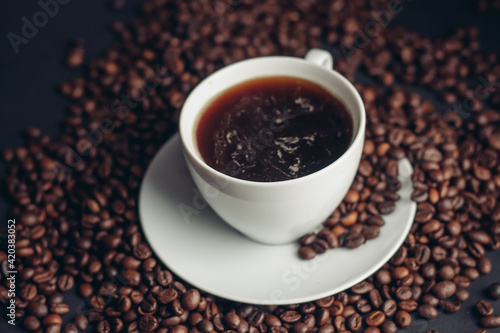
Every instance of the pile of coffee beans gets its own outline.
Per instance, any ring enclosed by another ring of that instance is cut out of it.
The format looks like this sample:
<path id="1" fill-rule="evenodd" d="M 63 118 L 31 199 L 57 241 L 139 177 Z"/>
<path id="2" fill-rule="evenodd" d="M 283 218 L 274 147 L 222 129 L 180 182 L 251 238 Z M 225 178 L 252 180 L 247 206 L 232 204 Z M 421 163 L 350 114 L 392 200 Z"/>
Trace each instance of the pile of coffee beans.
<path id="1" fill-rule="evenodd" d="M 500 81 L 496 55 L 481 53 L 475 28 L 460 29 L 446 40 L 431 41 L 399 28 L 384 27 L 363 46 L 357 43 L 359 30 L 372 20 L 371 12 L 388 9 L 388 1 L 322 1 L 318 0 L 276 1 L 214 1 L 145 0 L 140 15 L 128 25 L 113 23 L 118 41 L 104 56 L 90 62 L 85 75 L 60 85 L 61 93 L 69 99 L 69 113 L 60 136 L 53 140 L 36 128 L 26 130 L 27 146 L 3 151 L 3 158 L 8 164 L 5 185 L 11 207 L 9 215 L 16 219 L 17 316 L 29 332 L 75 332 L 89 328 L 98 332 L 146 332 L 201 333 L 228 331 L 242 333 L 288 332 L 301 333 L 393 332 L 410 325 L 413 317 L 435 318 L 439 311 L 456 312 L 469 296 L 467 289 L 476 278 L 491 271 L 492 265 L 485 251 L 500 249 L 500 111 L 500 89 L 487 83 Z M 308 258 L 336 246 L 355 247 L 376 236 L 384 224 L 381 215 L 393 211 L 397 200 L 397 160 L 407 156 L 414 166 L 412 198 L 419 204 L 411 232 L 394 257 L 371 277 L 346 291 L 313 302 L 283 306 L 260 306 L 228 302 L 191 287 L 172 274 L 155 256 L 141 232 L 137 212 L 137 195 L 143 174 L 156 151 L 177 130 L 178 114 L 186 96 L 199 81 L 218 68 L 245 58 L 275 54 L 303 56 L 310 47 L 326 47 L 339 54 L 335 68 L 355 82 L 356 70 L 380 81 L 368 86 L 356 85 L 366 104 L 368 125 L 363 157 L 357 177 L 343 204 L 326 221 L 324 231 L 302 238 L 301 256 Z M 393 84 L 397 79 L 441 92 L 445 101 L 468 106 L 465 114 L 456 108 L 440 112 L 420 95 Z M 86 301 L 71 322 L 63 322 L 62 317 L 70 311 L 63 294 L 74 287 Z M 5 282 L 8 270 L 6 252 L 0 252 L 0 302 L 7 303 L 9 297 Z M 466 83 L 481 74 L 485 81 Z M 482 84 L 485 88 L 477 98 L 475 88 Z"/>
<path id="2" fill-rule="evenodd" d="M 300 239 L 299 256 L 304 259 L 312 259 L 317 254 L 325 253 L 327 249 L 342 246 L 349 248 L 355 248 L 363 244 L 368 240 L 375 238 L 379 235 L 380 229 L 385 223 L 381 215 L 391 213 L 395 208 L 395 202 L 400 198 L 395 192 L 402 186 L 397 178 L 398 174 L 398 159 L 405 156 L 402 149 L 397 149 L 385 139 L 375 143 L 371 138 L 377 136 L 372 133 L 380 133 L 389 134 L 385 126 L 379 123 L 367 129 L 367 139 L 364 146 L 363 156 L 358 173 L 351 188 L 341 204 L 325 222 L 324 227 L 320 232 L 306 235 Z"/>

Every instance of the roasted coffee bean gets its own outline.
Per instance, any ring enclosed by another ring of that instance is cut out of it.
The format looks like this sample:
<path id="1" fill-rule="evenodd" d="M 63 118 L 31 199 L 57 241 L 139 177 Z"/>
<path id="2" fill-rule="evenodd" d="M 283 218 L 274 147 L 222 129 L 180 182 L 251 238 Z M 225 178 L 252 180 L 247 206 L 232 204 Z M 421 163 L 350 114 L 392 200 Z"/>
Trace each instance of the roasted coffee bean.
<path id="1" fill-rule="evenodd" d="M 237 328 L 237 333 L 247 333 L 249 330 L 250 326 L 246 320 L 242 319 L 240 324 Z M 313 326 L 314 328 L 314 324 L 313 322 Z"/>
<path id="2" fill-rule="evenodd" d="M 362 326 L 362 318 L 360 314 L 356 313 L 355 313 L 351 315 L 346 319 L 346 326 L 349 330 L 354 331 L 355 331 L 359 330 Z"/>
<path id="3" fill-rule="evenodd" d="M 164 326 L 168 327 L 175 326 L 181 323 L 181 318 L 178 316 L 170 316 L 172 317 L 165 318 L 161 320 L 161 324 Z M 203 318 L 200 314 L 199 317 L 189 320 L 190 325 L 195 326 L 201 321 L 203 320 Z"/>
<path id="4" fill-rule="evenodd" d="M 91 297 L 90 302 L 91 306 L 96 310 L 100 312 L 104 310 L 105 304 L 105 302 L 103 298 L 99 296 L 95 295 Z"/>
<path id="5" fill-rule="evenodd" d="M 437 310 L 433 306 L 426 304 L 422 304 L 424 305 L 420 305 L 417 309 L 418 314 L 422 317 L 426 319 L 431 319 L 435 318 L 438 314 Z"/>
<path id="6" fill-rule="evenodd" d="M 323 229 L 317 236 L 325 241 L 326 241 L 330 249 L 337 248 L 339 245 L 339 241 L 337 236 L 333 231 L 329 231 L 329 229 Z"/>
<path id="7" fill-rule="evenodd" d="M 368 300 L 364 299 L 361 299 L 356 302 L 356 309 L 362 314 L 364 314 L 370 312 L 372 308 Z"/>
<path id="8" fill-rule="evenodd" d="M 138 326 L 141 331 L 148 332 L 154 331 L 158 327 L 158 323 L 157 318 L 151 315 L 143 315 L 139 320 Z"/>
<path id="9" fill-rule="evenodd" d="M 63 331 L 65 333 L 78 333 L 78 328 L 75 324 L 69 323 L 64 326 Z"/>
<path id="10" fill-rule="evenodd" d="M 179 281 L 174 281 L 173 283 L 173 287 L 180 295 L 185 294 L 187 292 L 187 288 Z"/>
<path id="11" fill-rule="evenodd" d="M 500 315 L 489 315 L 480 319 L 480 324 L 482 327 L 491 328 L 500 327 Z"/>
<path id="12" fill-rule="evenodd" d="M 367 219 L 366 223 L 371 226 L 376 226 L 380 227 L 384 225 L 385 223 L 384 219 L 381 216 L 377 215 L 372 215 Z"/>
<path id="13" fill-rule="evenodd" d="M 369 300 L 373 307 L 377 309 L 380 308 L 383 302 L 382 298 L 378 289 L 374 289 L 369 292 Z"/>
<path id="14" fill-rule="evenodd" d="M 128 284 L 129 285 L 133 286 L 137 286 L 140 284 L 141 280 L 141 276 L 139 272 L 135 270 L 127 269 L 125 271 L 123 276 Z"/>
<path id="15" fill-rule="evenodd" d="M 420 244 L 416 246 L 415 247 L 415 253 L 414 255 L 420 265 L 427 263 L 431 256 L 431 251 L 429 247 L 425 245 L 420 245 Z"/>
<path id="16" fill-rule="evenodd" d="M 30 314 L 38 318 L 42 318 L 46 316 L 48 313 L 48 309 L 47 305 L 39 302 L 30 302 L 27 309 Z"/>
<path id="17" fill-rule="evenodd" d="M 318 325 L 318 326 L 322 326 L 328 323 L 329 320 L 331 320 L 330 314 L 328 309 L 322 308 L 316 313 L 316 321 Z M 269 323 L 268 322 L 268 316 L 266 316 L 265 322 L 267 326 L 276 326 L 277 322 L 274 319 L 275 316 L 271 317 L 274 320 Z M 274 325 L 270 325 L 271 322 Z M 281 322 L 278 323 L 281 324 Z"/>
<path id="18" fill-rule="evenodd" d="M 438 272 L 439 277 L 444 280 L 453 280 L 453 279 L 455 276 L 455 272 L 454 268 L 449 265 L 443 265 Z"/>
<path id="19" fill-rule="evenodd" d="M 320 326 L 318 330 L 318 333 L 334 333 L 335 331 L 333 325 L 329 324 L 325 324 L 321 326 Z"/>
<path id="20" fill-rule="evenodd" d="M 227 313 L 224 317 L 224 323 L 231 329 L 236 329 L 240 324 L 241 320 L 239 316 L 234 313 Z"/>
<path id="21" fill-rule="evenodd" d="M 395 266 L 399 266 L 402 265 L 407 257 L 407 251 L 406 247 L 402 246 L 401 246 L 391 259 L 390 262 L 391 264 Z"/>
<path id="22" fill-rule="evenodd" d="M 29 301 L 35 298 L 37 294 L 37 289 L 35 285 L 31 284 L 27 284 L 21 289 L 20 296 L 23 299 L 27 301 Z"/>
<path id="23" fill-rule="evenodd" d="M 441 281 L 443 282 L 438 282 L 433 288 L 433 292 L 435 296 L 441 299 L 445 299 L 449 298 L 455 293 L 456 289 L 456 285 L 454 282 L 448 281 Z"/>
<path id="24" fill-rule="evenodd" d="M 479 314 L 483 316 L 493 315 L 494 310 L 493 306 L 487 301 L 485 300 L 481 300 L 476 304 L 476 308 Z"/>
<path id="25" fill-rule="evenodd" d="M 494 300 L 496 300 L 500 299 L 500 283 L 496 282 L 494 282 L 489 285 L 487 289 L 487 293 L 488 297 Z"/>
<path id="26" fill-rule="evenodd" d="M 82 39 L 77 39 L 71 43 L 66 60 L 68 66 L 71 67 L 76 67 L 82 64 L 84 59 L 83 60 L 84 54 L 84 40 Z"/>
<path id="27" fill-rule="evenodd" d="M 294 323 L 300 320 L 302 316 L 297 312 L 295 311 L 286 311 L 280 315 L 280 318 L 283 322 L 288 323 Z"/>
<path id="28" fill-rule="evenodd" d="M 479 271 L 477 269 L 468 267 L 463 270 L 462 273 L 465 277 L 471 281 L 476 280 L 480 275 Z"/>
<path id="29" fill-rule="evenodd" d="M 353 305 L 362 299 L 362 295 L 360 294 L 349 294 L 348 297 L 348 306 L 352 307 L 354 310 L 354 306 Z"/>
<path id="30" fill-rule="evenodd" d="M 284 333 L 288 332 L 289 329 L 286 328 L 281 326 L 273 327 L 269 330 L 272 333 Z M 267 328 L 262 325 L 261 326 L 259 329 L 261 331 L 265 331 L 266 329 Z M 292 325 L 289 326 L 293 327 Z"/>
<path id="31" fill-rule="evenodd" d="M 434 264 L 432 263 L 427 263 L 423 265 L 420 270 L 423 277 L 429 279 L 434 278 L 436 274 L 436 268 Z"/>
<path id="32" fill-rule="evenodd" d="M 55 325 L 62 325 L 62 317 L 56 314 L 49 314 L 43 318 L 43 324 L 44 326 Z"/>
<path id="33" fill-rule="evenodd" d="M 156 280 L 160 286 L 166 287 L 167 286 L 172 283 L 173 279 L 172 275 L 169 271 L 165 270 L 159 270 L 156 275 Z"/>
<path id="34" fill-rule="evenodd" d="M 212 320 L 214 325 L 214 328 L 219 331 L 224 330 L 223 317 L 222 313 L 216 313 L 218 314 L 214 315 Z M 252 326 L 253 327 L 252 325 L 250 328 L 250 330 Z"/>
<path id="35" fill-rule="evenodd" d="M 299 241 L 300 244 L 304 246 L 312 245 L 316 239 L 316 234 L 314 233 L 309 233 L 311 234 L 304 235 Z"/>
<path id="36" fill-rule="evenodd" d="M 76 317 L 75 315 L 74 321 L 79 330 L 83 331 L 86 330 L 86 329 L 88 325 L 88 320 L 86 316 L 82 315 L 77 315 Z"/>
<path id="37" fill-rule="evenodd" d="M 143 302 L 144 298 L 144 294 L 141 292 L 137 290 L 135 290 L 130 293 L 129 297 L 133 304 L 139 304 Z"/>
<path id="38" fill-rule="evenodd" d="M 436 297 L 430 294 L 427 294 L 422 297 L 422 303 L 424 304 L 428 304 L 435 307 L 439 304 L 439 299 Z"/>
<path id="39" fill-rule="evenodd" d="M 479 243 L 485 245 L 490 243 L 491 242 L 491 238 L 489 234 L 485 231 L 479 230 L 472 230 L 468 232 L 467 235 L 471 241 Z"/>
<path id="40" fill-rule="evenodd" d="M 397 328 L 396 324 L 392 321 L 388 320 L 386 320 L 380 325 L 380 329 L 382 333 L 393 333 L 397 332 Z"/>
<path id="41" fill-rule="evenodd" d="M 375 311 L 366 316 L 365 321 L 367 325 L 372 326 L 378 326 L 382 324 L 385 320 L 386 316 L 385 315 L 382 311 Z"/>
<path id="42" fill-rule="evenodd" d="M 157 302 L 153 295 L 149 295 L 142 301 L 140 305 L 139 312 L 146 314 L 151 314 L 156 312 L 158 307 Z M 182 315 L 183 313 L 183 308 L 181 307 L 178 309 L 174 309 L 174 313 L 176 311 L 178 312 L 175 314 Z"/>
<path id="43" fill-rule="evenodd" d="M 61 325 L 53 324 L 52 325 L 48 325 L 45 330 L 46 333 L 60 333 L 61 331 Z"/>
<path id="44" fill-rule="evenodd" d="M 365 243 L 365 238 L 362 234 L 356 233 L 349 233 L 346 237 L 344 241 L 344 246 L 348 248 L 355 248 Z"/>
<path id="45" fill-rule="evenodd" d="M 291 330 L 289 330 L 293 333 L 305 333 L 308 331 L 308 327 L 305 323 L 299 322 L 297 322 L 293 324 Z"/>
<path id="46" fill-rule="evenodd" d="M 418 304 L 415 300 L 411 300 L 411 299 L 409 300 L 405 300 L 398 303 L 397 305 L 400 310 L 405 310 L 403 311 L 411 312 L 416 310 L 418 306 Z"/>
<path id="47" fill-rule="evenodd" d="M 92 285 L 88 283 L 82 283 L 81 285 L 80 283 L 79 289 L 80 295 L 85 298 L 86 298 L 90 297 L 93 293 L 94 291 Z"/>
<path id="48" fill-rule="evenodd" d="M 328 242 L 326 240 L 319 238 L 320 239 L 316 239 L 316 241 L 311 245 L 312 249 L 318 254 L 322 254 L 326 252 L 328 250 L 329 246 Z"/>
<path id="49" fill-rule="evenodd" d="M 299 308 L 300 313 L 305 314 L 310 314 L 315 312 L 316 310 L 316 306 L 314 303 L 310 302 L 308 303 L 303 303 Z"/>
<path id="50" fill-rule="evenodd" d="M 491 272 L 492 268 L 492 264 L 490 260 L 486 257 L 482 256 L 484 257 L 480 257 L 477 262 L 477 267 L 480 273 L 483 274 L 488 274 Z"/>
<path id="51" fill-rule="evenodd" d="M 344 309 L 344 305 L 339 301 L 334 301 L 328 310 L 330 315 L 333 317 L 339 316 L 342 315 Z"/>
<path id="52" fill-rule="evenodd" d="M 108 321 L 106 320 L 101 320 L 97 325 L 97 332 L 100 333 L 107 333 L 111 332 L 111 327 Z"/>
<path id="53" fill-rule="evenodd" d="M 368 226 L 363 229 L 362 233 L 366 240 L 368 240 L 373 239 L 378 237 L 380 233 L 380 227 L 376 226 Z"/>
<path id="54" fill-rule="evenodd" d="M 316 251 L 312 248 L 308 246 L 301 246 L 299 249 L 298 253 L 300 257 L 301 258 L 306 260 L 314 258 L 316 255 Z"/>
<path id="55" fill-rule="evenodd" d="M 392 280 L 390 271 L 384 270 L 380 270 L 375 274 L 377 281 L 381 284 L 386 285 L 390 283 L 391 283 Z"/>
<path id="56" fill-rule="evenodd" d="M 62 303 L 64 300 L 64 296 L 62 293 L 58 292 L 54 292 L 47 298 L 47 302 L 45 302 L 49 304 L 58 303 Z"/>
<path id="57" fill-rule="evenodd" d="M 374 286 L 370 282 L 364 281 L 357 284 L 351 288 L 351 291 L 356 294 L 365 294 L 372 290 Z"/>
<path id="58" fill-rule="evenodd" d="M 411 288 L 410 288 L 406 286 L 402 286 L 397 288 L 395 294 L 397 298 L 397 299 L 402 301 L 409 300 L 412 296 Z"/>
<path id="59" fill-rule="evenodd" d="M 175 333 L 188 333 L 188 328 L 186 326 L 182 325 L 177 325 L 173 327 L 172 327 L 170 331 L 170 332 Z"/>
<path id="60" fill-rule="evenodd" d="M 37 284 L 42 284 L 48 282 L 52 279 L 53 275 L 53 273 L 49 271 L 42 271 L 38 273 L 35 273 L 32 280 Z M 30 254 L 30 256 L 35 252 L 33 251 L 34 252 Z"/>
<path id="61" fill-rule="evenodd" d="M 26 330 L 30 331 L 34 331 L 39 329 L 40 327 L 40 322 L 38 318 L 34 316 L 27 316 L 24 320 L 24 326 Z"/>
<path id="62" fill-rule="evenodd" d="M 412 200 L 419 203 L 421 202 L 425 202 L 429 197 L 429 195 L 427 191 L 425 190 L 416 190 L 412 192 L 411 197 Z"/>
<path id="63" fill-rule="evenodd" d="M 398 309 L 396 301 L 392 300 L 393 299 L 388 299 L 382 304 L 381 309 L 387 317 L 391 317 L 396 313 Z"/>
<path id="64" fill-rule="evenodd" d="M 328 296 L 317 300 L 315 303 L 316 303 L 316 305 L 322 308 L 329 307 L 333 304 L 334 300 L 334 297 L 332 296 Z"/>
<path id="65" fill-rule="evenodd" d="M 346 321 L 345 317 L 341 316 L 336 316 L 334 320 L 334 326 L 337 331 L 345 330 L 345 321 Z"/>
<path id="66" fill-rule="evenodd" d="M 455 296 L 460 302 L 464 302 L 465 301 L 469 298 L 469 294 L 467 290 L 462 288 L 457 288 L 456 293 L 455 291 Z"/>
<path id="67" fill-rule="evenodd" d="M 141 265 L 141 261 L 131 256 L 129 256 L 125 258 L 123 262 L 123 266 L 128 270 L 138 270 Z"/>
<path id="68" fill-rule="evenodd" d="M 138 319 L 138 316 L 136 311 L 131 309 L 123 314 L 122 319 L 126 322 L 132 322 Z"/>
<path id="69" fill-rule="evenodd" d="M 245 304 L 247 305 L 243 305 L 236 310 L 236 314 L 242 319 L 248 319 L 249 316 L 254 312 L 255 308 L 253 305 Z M 202 299 L 203 301 L 203 298 Z"/>
<path id="70" fill-rule="evenodd" d="M 30 212 L 26 212 L 28 213 L 24 213 L 21 215 L 20 222 L 27 227 L 31 227 L 35 226 L 38 222 L 38 218 L 37 217 L 34 213 Z"/>
<path id="71" fill-rule="evenodd" d="M 396 312 L 395 317 L 396 324 L 401 328 L 405 328 L 409 326 L 411 322 L 411 317 L 409 313 L 401 310 L 401 311 Z"/>
<path id="72" fill-rule="evenodd" d="M 415 217 L 415 221 L 418 223 L 423 223 L 429 221 L 433 216 L 435 212 L 435 207 L 427 203 L 419 203 L 417 207 L 417 211 Z"/>
<path id="73" fill-rule="evenodd" d="M 56 304 L 51 304 L 50 308 L 50 312 L 53 313 L 60 315 L 64 315 L 70 312 L 70 308 L 69 305 L 62 303 L 54 303 Z"/>
<path id="74" fill-rule="evenodd" d="M 150 248 L 149 247 L 146 243 L 141 243 L 134 247 L 133 251 L 134 255 L 137 259 L 144 260 L 150 257 L 152 253 Z"/>
<path id="75" fill-rule="evenodd" d="M 256 310 L 249 315 L 248 319 L 248 323 L 253 326 L 255 327 L 259 327 L 264 321 L 265 317 L 266 319 L 265 313 L 259 310 Z M 281 323 L 277 317 L 273 316 L 272 318 L 269 318 L 270 322 L 275 325 L 269 325 L 272 326 L 279 326 L 282 324 Z M 278 319 L 278 321 L 275 320 Z"/>
<path id="76" fill-rule="evenodd" d="M 200 303 L 201 297 L 201 296 L 198 290 L 194 289 L 190 289 L 183 295 L 182 300 L 182 307 L 190 311 L 196 309 Z"/>
<path id="77" fill-rule="evenodd" d="M 74 285 L 74 277 L 68 274 L 63 274 L 58 278 L 57 283 L 58 288 L 63 292 L 65 292 L 71 289 Z"/>
<path id="78" fill-rule="evenodd" d="M 164 289 L 157 295 L 158 299 L 159 302 L 165 304 L 172 302 L 173 300 L 177 298 L 178 294 L 174 289 Z"/>
<path id="79" fill-rule="evenodd" d="M 461 275 L 457 275 L 453 280 L 457 287 L 462 288 L 468 288 L 470 285 L 470 280 L 466 277 Z"/>
<path id="80" fill-rule="evenodd" d="M 202 319 L 201 321 L 197 323 L 197 327 L 201 332 L 208 333 L 214 330 L 214 328 L 213 323 L 206 319 Z"/>
<path id="81" fill-rule="evenodd" d="M 126 312 L 130 310 L 132 305 L 132 303 L 131 299 L 127 296 L 125 295 L 123 295 L 119 297 L 118 304 L 118 310 L 122 312 Z"/>

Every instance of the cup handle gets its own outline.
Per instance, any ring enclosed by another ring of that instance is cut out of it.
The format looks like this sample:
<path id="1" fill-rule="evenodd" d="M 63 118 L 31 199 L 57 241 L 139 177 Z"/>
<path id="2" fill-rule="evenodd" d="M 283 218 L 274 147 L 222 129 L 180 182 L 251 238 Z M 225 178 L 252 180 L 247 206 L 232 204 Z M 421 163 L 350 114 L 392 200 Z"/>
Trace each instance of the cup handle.
<path id="1" fill-rule="evenodd" d="M 314 48 L 310 50 L 309 50 L 305 56 L 305 60 L 312 62 L 318 65 L 330 70 L 333 69 L 333 58 L 330 52 L 327 51 L 322 49 Z"/>

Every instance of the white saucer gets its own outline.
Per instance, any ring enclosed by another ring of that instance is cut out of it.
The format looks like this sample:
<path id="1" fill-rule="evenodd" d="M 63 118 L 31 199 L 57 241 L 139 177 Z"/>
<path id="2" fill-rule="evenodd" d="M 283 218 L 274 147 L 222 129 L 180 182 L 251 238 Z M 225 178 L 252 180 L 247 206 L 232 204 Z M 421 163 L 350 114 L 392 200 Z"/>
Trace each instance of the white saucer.
<path id="1" fill-rule="evenodd" d="M 393 213 L 385 217 L 386 224 L 381 228 L 380 236 L 355 249 L 340 248 L 331 250 L 308 261 L 301 260 L 297 255 L 298 244 L 276 245 L 264 245 L 250 240 L 223 222 L 201 199 L 187 169 L 181 147 L 180 137 L 177 133 L 160 149 L 147 170 L 140 190 L 139 209 L 143 230 L 153 250 L 172 272 L 192 285 L 204 291 L 230 300 L 253 304 L 288 304 L 312 301 L 342 291 L 367 278 L 388 261 L 401 245 L 410 229 L 417 206 L 410 198 L 412 187 L 410 177 L 412 169 L 408 159 L 399 163 L 401 189 L 398 193 L 401 197 Z"/>

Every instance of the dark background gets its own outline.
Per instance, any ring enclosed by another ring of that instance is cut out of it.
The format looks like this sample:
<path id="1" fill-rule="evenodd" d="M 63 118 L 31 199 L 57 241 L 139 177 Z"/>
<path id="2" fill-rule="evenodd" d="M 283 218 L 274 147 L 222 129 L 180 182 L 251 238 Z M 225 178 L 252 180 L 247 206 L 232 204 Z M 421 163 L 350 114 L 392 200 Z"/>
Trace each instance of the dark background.
<path id="1" fill-rule="evenodd" d="M 93 59 L 113 44 L 113 36 L 109 29 L 111 23 L 118 20 L 127 22 L 131 20 L 137 12 L 139 0 L 128 0 L 125 7 L 119 11 L 110 10 L 109 1 L 82 1 L 74 0 L 65 5 L 60 5 L 58 13 L 48 21 L 28 43 L 19 45 L 19 52 L 15 54 L 7 37 L 8 32 L 20 33 L 23 15 L 30 19 L 40 8 L 36 1 L 7 1 L 2 4 L 0 27 L 0 150 L 9 147 L 18 147 L 23 145 L 22 130 L 29 126 L 37 126 L 46 134 L 54 137 L 59 133 L 58 124 L 63 120 L 67 103 L 57 92 L 58 83 L 83 74 L 83 66 L 73 69 L 66 67 L 64 61 L 68 43 L 75 38 L 84 37 L 86 44 L 85 60 Z M 483 50 L 500 52 L 500 10 L 477 11 L 476 1 L 437 0 L 408 0 L 403 5 L 403 11 L 392 21 L 390 25 L 402 25 L 425 36 L 432 38 L 444 37 L 455 27 L 471 24 L 479 26 Z M 436 330 L 440 332 L 474 332 L 477 328 L 477 317 L 473 308 L 477 301 L 485 298 L 484 291 L 491 282 L 500 280 L 500 251 L 487 254 L 494 264 L 492 273 L 475 281 L 469 289 L 471 296 L 469 300 L 463 304 L 460 311 L 452 315 L 442 313 L 435 319 L 429 321 L 414 318 L 412 325 L 404 332 L 424 332 L 428 330 Z M 17 326 L 13 327 L 6 322 L 5 307 L 1 304 L 0 332 L 20 332 L 20 321 L 16 321 Z M 83 301 L 71 290 L 65 300 L 72 308 L 73 312 L 66 316 L 69 320 Z M 5 199 L 0 196 L 0 226 L 6 225 L 8 209 Z M 500 301 L 492 302 L 496 309 L 496 313 L 500 315 Z M 0 179 L 3 178 L 5 166 L 0 163 Z M 7 247 L 0 237 L 0 245 L 2 250 Z M 487 330 L 491 332 L 500 332 L 500 328 Z"/>

